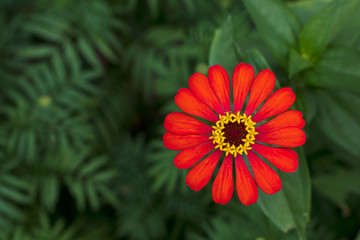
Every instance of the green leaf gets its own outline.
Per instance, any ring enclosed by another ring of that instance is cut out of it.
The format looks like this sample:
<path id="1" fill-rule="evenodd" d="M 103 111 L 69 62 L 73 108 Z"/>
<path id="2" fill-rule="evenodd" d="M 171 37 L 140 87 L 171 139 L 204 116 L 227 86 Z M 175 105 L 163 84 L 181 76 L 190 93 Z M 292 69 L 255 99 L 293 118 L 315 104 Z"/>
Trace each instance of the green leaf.
<path id="1" fill-rule="evenodd" d="M 162 142 L 158 141 L 152 142 L 153 147 L 153 151 L 149 153 L 146 159 L 153 164 L 149 168 L 148 175 L 154 178 L 151 189 L 153 192 L 157 192 L 161 189 L 165 188 L 169 195 L 179 191 L 179 189 L 185 189 L 186 187 L 184 186 L 186 173 L 185 171 L 179 171 L 179 169 L 175 168 L 173 161 L 164 161 L 164 158 L 168 160 L 173 159 L 177 153 L 164 148 Z M 179 182 L 184 185 L 179 186 Z"/>
<path id="2" fill-rule="evenodd" d="M 116 53 L 113 52 L 113 51 L 108 45 L 103 38 L 99 36 L 94 33 L 91 33 L 90 36 L 93 43 L 100 52 L 105 55 L 108 59 L 112 61 L 116 61 L 117 59 Z"/>
<path id="3" fill-rule="evenodd" d="M 44 44 L 37 44 L 39 45 L 35 45 L 24 48 L 17 52 L 17 57 L 20 59 L 34 59 L 45 58 L 51 56 L 56 52 L 56 48 L 50 45 Z"/>
<path id="4" fill-rule="evenodd" d="M 330 174 L 325 174 L 317 176 L 313 178 L 313 183 L 315 188 L 340 207 L 342 208 L 346 208 L 345 199 L 348 194 L 354 190 L 359 189 L 360 183 L 360 178 L 357 176 L 360 176 L 360 171 L 359 167 L 354 169 L 337 171 L 336 173 Z"/>
<path id="5" fill-rule="evenodd" d="M 9 173 L 0 172 L 0 228 L 1 232 L 5 230 L 7 231 L 13 227 L 14 223 L 19 223 L 26 219 L 26 215 L 24 209 L 29 206 L 32 200 L 32 188 L 28 181 L 17 176 L 8 174 Z"/>
<path id="6" fill-rule="evenodd" d="M 306 225 L 310 218 L 311 185 L 310 180 L 309 172 L 303 150 L 301 148 L 297 151 L 299 155 L 299 166 L 296 172 L 292 173 L 287 173 L 279 172 L 279 175 L 282 181 L 283 186 L 281 191 L 273 195 L 268 195 L 261 192 L 259 195 L 259 201 L 258 203 L 264 212 L 282 231 L 286 232 L 295 227 L 299 235 L 300 239 L 305 239 L 305 233 Z"/>
<path id="7" fill-rule="evenodd" d="M 308 60 L 301 56 L 299 54 L 296 49 L 292 49 L 290 50 L 289 67 L 289 75 L 290 79 L 292 77 L 299 72 L 312 66 L 312 63 L 308 61 Z"/>
<path id="8" fill-rule="evenodd" d="M 39 25 L 39 27 L 42 23 L 44 26 L 44 28 L 49 29 L 49 28 L 54 31 L 55 30 L 59 31 L 64 32 L 68 31 L 70 26 L 71 26 L 66 18 L 63 18 L 59 16 L 50 14 L 41 14 L 41 13 L 34 16 L 33 15 L 32 21 L 33 25 L 35 23 Z"/>
<path id="9" fill-rule="evenodd" d="M 85 176 L 90 175 L 96 173 L 96 171 L 100 171 L 103 166 L 107 164 L 105 163 L 109 160 L 107 158 L 101 155 L 92 159 L 87 163 L 83 165 L 83 167 L 79 170 L 79 174 L 82 176 L 87 177 Z"/>
<path id="10" fill-rule="evenodd" d="M 360 96 L 357 94 L 352 93 L 343 91 L 339 91 L 336 95 L 336 99 L 339 103 L 342 106 L 348 109 L 348 112 L 355 118 L 357 122 L 360 122 L 360 113 L 359 109 L 360 103 Z"/>
<path id="11" fill-rule="evenodd" d="M 322 55 L 317 64 L 315 68 L 310 70 L 306 72 L 304 78 L 307 84 L 312 86 L 330 88 L 338 90 L 346 90 L 360 93 L 360 69 L 358 65 L 360 61 L 360 52 L 353 49 L 336 47 L 328 50 Z"/>
<path id="12" fill-rule="evenodd" d="M 80 50 L 82 54 L 88 62 L 89 63 L 94 67 L 96 68 L 101 66 L 101 65 L 96 54 L 95 49 L 93 49 L 91 45 L 86 38 L 80 37 L 79 37 L 77 42 L 79 49 Z"/>
<path id="13" fill-rule="evenodd" d="M 86 190 L 89 202 L 90 205 L 93 210 L 97 211 L 99 209 L 100 205 L 100 204 L 99 200 L 98 195 L 94 187 L 94 184 L 91 182 L 90 182 L 85 185 L 86 186 Z"/>
<path id="14" fill-rule="evenodd" d="M 310 19 L 305 25 L 301 32 L 299 41 L 300 47 L 300 52 L 302 56 L 305 56 L 305 58 L 312 62 L 316 61 L 319 56 L 324 52 L 327 47 L 332 41 L 352 19 L 352 16 L 356 15 L 360 10 L 360 1 L 356 0 L 337 0 L 339 1 L 334 1 L 329 4 L 317 14 Z"/>
<path id="15" fill-rule="evenodd" d="M 81 69 L 81 63 L 76 50 L 72 43 L 68 42 L 64 44 L 64 46 L 65 58 L 71 71 L 72 76 L 77 77 L 78 77 L 79 73 Z"/>
<path id="16" fill-rule="evenodd" d="M 355 239 L 356 240 L 360 240 L 360 230 L 359 230 Z"/>
<path id="17" fill-rule="evenodd" d="M 53 77 L 60 83 L 66 82 L 66 68 L 62 59 L 60 55 L 56 54 L 52 57 L 51 61 L 51 65 L 53 69 Z"/>
<path id="18" fill-rule="evenodd" d="M 302 112 L 303 113 L 305 122 L 308 124 L 313 120 L 316 114 L 317 110 L 317 104 L 315 95 L 310 91 L 304 89 L 300 89 L 302 90 L 296 92 L 296 100 L 295 105 L 296 103 L 296 108 Z"/>
<path id="19" fill-rule="evenodd" d="M 243 57 L 245 61 L 254 67 L 255 73 L 259 73 L 261 70 L 266 69 L 270 69 L 271 71 L 271 67 L 270 66 L 263 55 L 256 49 L 252 49 L 252 50 L 246 53 Z M 279 82 L 280 81 L 276 80 L 275 87 L 275 89 L 277 89 L 281 87 Z"/>
<path id="20" fill-rule="evenodd" d="M 85 187 L 83 186 L 82 182 L 78 181 L 73 181 L 73 179 L 69 177 L 65 179 L 69 189 L 74 198 L 75 198 L 77 207 L 80 211 L 83 211 L 85 209 L 86 203 L 85 195 L 84 190 Z"/>
<path id="21" fill-rule="evenodd" d="M 159 8 L 159 0 L 147 0 L 149 7 L 150 13 L 152 17 L 153 18 L 154 18 L 158 16 Z"/>
<path id="22" fill-rule="evenodd" d="M 55 28 L 46 24 L 43 22 L 37 22 L 33 21 L 26 24 L 24 28 L 26 29 L 24 30 L 31 32 L 31 33 L 40 37 L 47 40 L 57 42 L 55 41 L 60 41 L 63 36 L 63 33 L 61 29 Z"/>
<path id="23" fill-rule="evenodd" d="M 324 91 L 319 91 L 317 95 L 319 109 L 319 113 L 315 119 L 318 127 L 323 133 L 326 136 L 336 144 L 353 155 L 360 156 L 360 143 L 359 139 L 360 133 L 360 117 L 358 113 L 358 104 L 360 101 L 359 96 L 348 93 L 343 93 L 337 94 Z"/>
<path id="24" fill-rule="evenodd" d="M 244 57 L 246 60 L 248 62 L 253 66 L 256 73 L 258 73 L 262 70 L 265 69 L 269 69 L 271 68 L 269 64 L 267 62 L 264 56 L 256 49 L 253 49 L 246 53 Z"/>
<path id="25" fill-rule="evenodd" d="M 225 68 L 226 71 L 231 74 L 233 71 L 237 63 L 237 57 L 235 52 L 236 50 L 234 45 L 232 19 L 229 15 L 227 19 L 223 24 L 220 29 L 216 30 L 211 46 L 209 56 L 209 66 L 218 64 Z"/>
<path id="26" fill-rule="evenodd" d="M 300 21 L 296 16 L 282 1 L 274 0 L 243 0 L 243 1 L 255 24 L 269 48 L 278 60 L 283 66 L 287 66 L 287 61 L 290 49 L 295 47 L 300 29 Z"/>
<path id="27" fill-rule="evenodd" d="M 54 210 L 55 204 L 57 203 L 59 195 L 60 189 L 60 183 L 56 177 L 50 176 L 43 179 L 41 180 L 44 182 L 40 183 L 42 188 L 41 190 L 42 198 L 43 203 L 47 209 L 52 210 L 50 211 Z"/>
<path id="28" fill-rule="evenodd" d="M 348 24 L 342 29 L 341 34 L 337 34 L 339 35 L 334 39 L 333 44 L 333 45 L 346 46 L 346 47 L 355 48 L 359 51 L 360 51 L 360 31 L 353 30 L 356 29 L 360 29 L 360 14 L 354 14 L 351 18 Z"/>
<path id="29" fill-rule="evenodd" d="M 292 1 L 287 3 L 287 5 L 299 18 L 303 23 L 306 23 L 309 19 L 323 8 L 328 4 L 335 0 L 312 0 L 310 1 Z"/>

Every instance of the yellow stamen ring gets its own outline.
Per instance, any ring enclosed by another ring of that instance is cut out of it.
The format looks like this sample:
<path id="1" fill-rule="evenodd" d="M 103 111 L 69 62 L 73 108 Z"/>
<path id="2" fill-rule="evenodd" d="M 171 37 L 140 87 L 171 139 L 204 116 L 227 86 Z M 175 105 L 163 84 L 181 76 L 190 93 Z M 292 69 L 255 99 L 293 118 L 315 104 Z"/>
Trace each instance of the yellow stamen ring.
<path id="1" fill-rule="evenodd" d="M 254 125 L 257 124 L 251 120 L 251 115 L 246 117 L 246 114 L 241 115 L 238 111 L 236 115 L 227 111 L 225 115 L 219 115 L 219 119 L 213 127 L 212 135 L 208 139 L 212 139 L 216 149 L 226 152 L 226 156 L 230 153 L 236 157 L 239 153 L 241 156 L 244 152 L 247 156 L 247 151 L 252 149 L 250 145 L 254 144 L 255 136 L 259 133 L 255 131 Z"/>

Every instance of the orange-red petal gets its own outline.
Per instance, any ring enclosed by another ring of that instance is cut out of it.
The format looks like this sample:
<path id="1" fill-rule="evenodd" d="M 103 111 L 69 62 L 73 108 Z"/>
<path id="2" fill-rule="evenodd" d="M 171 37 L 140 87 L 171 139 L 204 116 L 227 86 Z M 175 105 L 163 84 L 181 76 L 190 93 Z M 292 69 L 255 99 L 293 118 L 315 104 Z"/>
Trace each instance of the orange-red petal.
<path id="1" fill-rule="evenodd" d="M 256 154 L 251 151 L 248 151 L 248 155 L 247 156 L 254 174 L 257 185 L 266 193 L 269 194 L 273 194 L 281 190 L 282 184 L 280 178 L 276 172 L 269 166 L 260 159 Z"/>
<path id="2" fill-rule="evenodd" d="M 163 142 L 165 147 L 172 150 L 181 150 L 195 146 L 205 143 L 210 142 L 209 135 L 181 135 L 173 134 L 169 132 L 166 132 L 163 137 Z"/>
<path id="3" fill-rule="evenodd" d="M 210 142 L 186 149 L 177 154 L 174 159 L 174 165 L 178 168 L 182 169 L 186 169 L 192 166 L 214 149 L 214 145 Z"/>
<path id="4" fill-rule="evenodd" d="M 253 204 L 257 201 L 258 195 L 258 191 L 257 186 L 253 177 L 247 167 L 241 155 L 237 155 L 235 159 L 236 179 L 236 188 L 238 196 L 240 200 L 244 205 L 248 205 Z"/>
<path id="5" fill-rule="evenodd" d="M 296 96 L 295 95 L 291 88 L 285 87 L 280 89 L 279 89 L 273 93 L 259 110 L 252 118 L 253 121 L 258 122 L 259 122 L 270 117 L 272 117 L 281 113 L 285 111 L 292 106 L 292 105 L 295 101 Z"/>
<path id="6" fill-rule="evenodd" d="M 245 63 L 241 63 L 236 66 L 236 67 L 233 73 L 232 77 L 233 91 L 234 107 L 234 111 L 235 115 L 239 110 L 241 112 L 243 105 L 252 85 L 255 75 L 253 67 L 250 65 L 246 65 Z"/>
<path id="7" fill-rule="evenodd" d="M 194 96 L 190 89 L 185 88 L 181 88 L 175 96 L 175 101 L 178 107 L 185 112 L 189 114 L 203 118 L 212 122 L 216 122 L 218 120 L 218 116 L 204 103 Z"/>
<path id="8" fill-rule="evenodd" d="M 270 94 L 272 92 L 275 85 L 275 76 L 270 70 L 266 69 L 264 69 L 258 74 L 252 84 L 249 99 L 245 110 L 245 114 L 247 115 L 251 115 L 260 105 Z"/>
<path id="9" fill-rule="evenodd" d="M 232 160 L 233 156 L 230 154 L 226 156 L 224 160 L 214 181 L 212 188 L 212 194 L 214 202 L 220 204 L 227 204 L 230 200 L 232 196 L 234 189 L 234 184 L 232 166 Z"/>
<path id="10" fill-rule="evenodd" d="M 184 113 L 178 112 L 173 112 L 175 113 L 171 113 L 166 116 L 164 124 L 164 128 L 170 132 L 176 134 L 211 134 L 212 130 L 212 127 L 188 115 Z"/>
<path id="11" fill-rule="evenodd" d="M 302 119 L 303 115 L 300 111 L 294 110 L 289 110 L 277 116 L 268 122 L 256 127 L 256 132 L 266 132 L 273 131 L 286 127 L 292 127 L 303 128 L 306 122 Z"/>
<path id="12" fill-rule="evenodd" d="M 211 87 L 208 79 L 205 75 L 198 73 L 194 73 L 189 79 L 188 83 L 191 90 L 194 95 L 195 96 L 212 109 L 217 113 L 223 115 L 224 111 L 219 100 Z"/>
<path id="13" fill-rule="evenodd" d="M 197 164 L 191 169 L 190 170 L 186 177 L 186 183 L 192 190 L 196 191 L 200 190 L 205 186 L 206 186 L 210 179 L 219 160 L 222 154 L 223 153 L 219 150 L 215 150 L 215 151 L 202 161 Z"/>
<path id="14" fill-rule="evenodd" d="M 230 83 L 228 75 L 225 69 L 219 65 L 215 65 L 210 67 L 208 71 L 209 79 L 210 84 L 217 97 L 222 105 L 225 112 L 231 111 L 230 102 Z"/>
<path id="15" fill-rule="evenodd" d="M 304 131 L 298 128 L 294 127 L 286 127 L 281 129 L 269 132 L 261 133 L 255 137 L 255 141 L 286 147 L 298 147 L 304 144 L 306 140 L 306 137 Z"/>
<path id="16" fill-rule="evenodd" d="M 253 144 L 252 147 L 253 151 L 257 152 L 258 154 L 262 156 L 270 162 L 277 168 L 282 171 L 290 173 L 295 172 L 298 166 L 298 155 L 294 150 L 287 148 L 272 147 L 259 144 Z"/>

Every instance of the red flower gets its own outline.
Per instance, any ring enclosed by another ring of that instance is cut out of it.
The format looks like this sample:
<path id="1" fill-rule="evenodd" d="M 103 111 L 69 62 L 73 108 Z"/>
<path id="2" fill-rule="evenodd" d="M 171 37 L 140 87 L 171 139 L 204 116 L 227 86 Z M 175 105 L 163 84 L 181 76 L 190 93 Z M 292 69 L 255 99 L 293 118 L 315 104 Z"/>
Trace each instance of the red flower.
<path id="1" fill-rule="evenodd" d="M 271 94 L 275 85 L 275 75 L 268 69 L 262 70 L 256 77 L 252 66 L 241 63 L 235 68 L 232 78 L 233 102 L 233 109 L 230 100 L 230 83 L 228 75 L 220 65 L 209 67 L 208 78 L 204 74 L 195 73 L 190 77 L 189 82 L 190 89 L 184 88 L 179 90 L 175 97 L 175 101 L 179 108 L 188 114 L 177 112 L 168 114 L 165 119 L 164 127 L 168 131 L 163 135 L 164 146 L 172 150 L 181 150 L 174 159 L 175 166 L 181 169 L 186 169 L 192 167 L 186 177 L 186 183 L 192 190 L 197 191 L 201 189 L 208 183 L 221 156 L 226 155 L 212 186 L 212 195 L 215 202 L 221 204 L 225 204 L 229 202 L 232 196 L 234 188 L 232 159 L 235 159 L 236 188 L 239 199 L 245 206 L 257 202 L 258 193 L 257 184 L 266 194 L 273 194 L 281 190 L 282 184 L 278 174 L 261 159 L 259 155 L 265 158 L 274 166 L 284 172 L 295 172 L 298 166 L 298 154 L 290 148 L 301 146 L 306 142 L 305 134 L 302 129 L 305 124 L 300 111 L 288 110 L 295 100 L 295 95 L 291 89 L 286 87 L 278 90 Z M 244 162 L 244 155 L 246 155 L 254 174 L 255 180 Z M 207 120 L 213 124 L 208 125 L 187 114 Z M 250 91 L 246 107 L 243 105 Z M 267 122 L 263 120 L 273 118 Z M 278 147 L 268 146 L 270 144 Z"/>

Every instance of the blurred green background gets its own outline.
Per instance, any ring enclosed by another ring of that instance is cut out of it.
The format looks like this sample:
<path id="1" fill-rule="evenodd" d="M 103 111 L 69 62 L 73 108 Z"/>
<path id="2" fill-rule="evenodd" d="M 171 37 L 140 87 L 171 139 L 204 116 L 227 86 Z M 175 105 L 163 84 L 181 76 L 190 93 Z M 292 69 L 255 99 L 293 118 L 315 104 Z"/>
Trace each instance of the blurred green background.
<path id="1" fill-rule="evenodd" d="M 0 0 L 0 240 L 41 240 L 194 239 L 254 239 L 258 240 L 305 239 L 323 240 L 340 239 L 360 239 L 360 0 L 305 0 L 289 1 L 267 0 L 108 0 L 52 0 Z M 306 123 L 307 142 L 299 152 L 300 167 L 295 174 L 281 174 L 284 190 L 272 196 L 260 194 L 258 203 L 248 207 L 243 206 L 236 195 L 227 206 L 213 204 L 211 197 L 211 184 L 199 192 L 193 192 L 185 184 L 186 170 L 176 169 L 172 163 L 176 152 L 165 149 L 162 143 L 163 121 L 166 114 L 178 110 L 172 99 L 179 88 L 188 87 L 187 81 L 193 72 L 206 73 L 209 65 L 222 64 L 230 75 L 238 62 L 245 62 L 254 66 L 257 72 L 264 68 L 271 68 L 277 77 L 279 86 L 291 86 L 297 95 L 296 108 L 303 112 Z"/>

